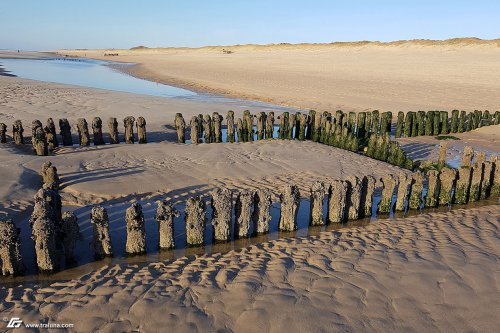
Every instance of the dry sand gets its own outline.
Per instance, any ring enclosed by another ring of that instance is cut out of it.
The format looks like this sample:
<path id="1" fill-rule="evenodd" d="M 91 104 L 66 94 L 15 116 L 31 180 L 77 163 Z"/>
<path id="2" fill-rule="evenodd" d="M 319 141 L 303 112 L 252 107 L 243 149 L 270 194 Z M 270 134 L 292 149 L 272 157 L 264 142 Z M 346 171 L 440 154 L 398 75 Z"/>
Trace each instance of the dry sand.
<path id="1" fill-rule="evenodd" d="M 500 40 L 455 39 L 446 41 L 405 41 L 389 43 L 350 43 L 249 46 L 206 47 L 197 49 L 177 48 L 126 50 L 58 50 L 61 55 L 83 56 L 114 61 L 138 63 L 135 67 L 125 69 L 133 75 L 155 81 L 174 84 L 194 89 L 295 107 L 307 110 L 332 111 L 339 109 L 346 111 L 377 110 L 385 111 L 432 110 L 451 110 L 456 108 L 470 111 L 476 109 L 500 110 L 498 73 L 500 73 Z M 118 53 L 120 56 L 104 56 L 105 53 Z M 226 54 L 222 50 L 231 50 L 232 54 Z"/>
<path id="2" fill-rule="evenodd" d="M 29 282 L 16 286 L 0 286 L 0 318 L 20 317 L 25 322 L 51 321 L 75 323 L 75 331 L 126 332 L 161 332 L 167 329 L 183 332 L 257 332 L 391 331 L 494 332 L 500 323 L 496 317 L 500 303 L 498 277 L 500 205 L 440 213 L 426 213 L 403 219 L 377 221 L 366 227 L 323 232 L 318 236 L 281 239 L 222 254 L 192 256 L 147 264 L 119 264 L 86 271 L 84 266 L 80 277 L 43 286 Z M 87 205 L 105 200 L 130 201 L 139 198 L 167 197 L 177 202 L 215 187 L 267 187 L 274 191 L 287 182 L 294 182 L 305 188 L 314 180 L 369 174 L 379 177 L 389 172 L 400 172 L 398 168 L 345 151 L 311 142 L 259 142 L 239 144 L 183 145 L 171 143 L 176 138 L 172 125 L 175 112 L 182 112 L 185 116 L 216 111 L 226 114 L 227 107 L 222 105 L 113 92 L 11 78 L 0 77 L 0 121 L 11 125 L 14 119 L 25 120 L 25 132 L 29 137 L 31 120 L 67 117 L 73 125 L 77 117 L 145 116 L 153 144 L 63 148 L 50 157 L 34 157 L 28 146 L 21 148 L 9 144 L 0 146 L 0 212 L 24 220 L 30 212 L 34 192 L 40 185 L 39 168 L 44 161 L 50 160 L 58 167 L 62 180 L 62 194 L 66 205 Z M 220 48 L 192 50 L 148 50 L 108 59 L 127 61 L 144 58 L 144 67 L 160 64 L 156 75 L 169 83 L 172 78 L 218 91 L 306 108 L 355 110 L 373 109 L 491 108 L 498 107 L 497 57 L 498 47 L 489 43 L 472 45 L 402 43 L 386 46 L 361 44 L 344 46 L 313 46 L 264 48 L 238 47 L 233 54 L 222 54 Z M 487 147 L 498 154 L 499 125 L 460 135 L 456 145 L 468 142 L 476 148 Z M 433 139 L 414 138 L 403 144 L 427 144 L 426 157 L 432 158 Z M 331 65 L 344 58 L 343 66 Z M 365 59 L 357 67 L 352 63 Z"/>
<path id="3" fill-rule="evenodd" d="M 26 322 L 38 322 L 42 316 L 51 322 L 74 323 L 77 332 L 129 332 L 134 330 L 142 332 L 163 332 L 167 329 L 178 332 L 477 332 L 497 332 L 500 300 L 498 260 L 500 255 L 499 227 L 500 205 L 477 208 L 374 223 L 367 227 L 323 233 L 315 237 L 283 239 L 220 255 L 205 255 L 146 265 L 115 265 L 91 272 L 71 281 L 56 283 L 44 288 L 26 286 L 0 289 L 0 313 L 5 317 L 19 316 Z"/>

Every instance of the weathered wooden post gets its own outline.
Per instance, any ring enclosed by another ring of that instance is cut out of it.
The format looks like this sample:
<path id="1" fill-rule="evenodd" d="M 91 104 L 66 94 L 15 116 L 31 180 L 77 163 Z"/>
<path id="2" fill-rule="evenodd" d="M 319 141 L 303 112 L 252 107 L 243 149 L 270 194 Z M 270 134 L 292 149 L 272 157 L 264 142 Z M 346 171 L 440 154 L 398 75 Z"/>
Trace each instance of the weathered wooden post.
<path id="1" fill-rule="evenodd" d="M 434 170 L 430 170 L 427 174 L 428 178 L 428 189 L 426 195 L 425 202 L 425 206 L 428 207 L 436 207 L 438 203 L 438 199 L 440 191 L 440 186 L 439 175 L 438 171 Z"/>
<path id="2" fill-rule="evenodd" d="M 496 111 L 494 115 L 494 117 L 493 124 L 496 125 L 500 124 L 500 111 Z"/>
<path id="3" fill-rule="evenodd" d="M 289 121 L 287 135 L 287 139 L 292 140 L 294 139 L 294 132 L 295 120 L 296 116 L 294 113 L 290 113 L 289 116 Z"/>
<path id="4" fill-rule="evenodd" d="M 190 140 L 192 144 L 196 144 L 199 142 L 198 131 L 199 123 L 199 119 L 197 116 L 193 116 L 191 119 L 190 124 Z"/>
<path id="5" fill-rule="evenodd" d="M 274 131 L 274 120 L 275 122 L 274 116 L 274 112 L 270 112 L 267 114 L 266 121 L 266 131 L 265 129 L 266 135 L 266 139 L 273 139 Z"/>
<path id="6" fill-rule="evenodd" d="M 434 111 L 434 115 L 433 133 L 435 135 L 439 135 L 441 130 L 441 116 L 439 111 Z"/>
<path id="7" fill-rule="evenodd" d="M 254 229 L 257 234 L 263 234 L 269 232 L 269 223 L 271 220 L 270 210 L 272 205 L 271 196 L 270 192 L 265 189 L 258 189 L 255 194 L 254 199 L 254 210 L 253 215 Z"/>
<path id="8" fill-rule="evenodd" d="M 278 138 L 281 139 L 286 139 L 287 137 L 289 121 L 289 113 L 287 112 L 283 112 L 279 118 L 280 119 L 279 128 Z"/>
<path id="9" fill-rule="evenodd" d="M 411 137 L 412 135 L 412 128 L 414 119 L 413 118 L 413 112 L 410 111 L 406 113 L 406 118 L 404 122 L 404 137 Z M 399 119 L 399 116 L 398 117 Z"/>
<path id="10" fill-rule="evenodd" d="M 425 128 L 425 134 L 426 136 L 430 136 L 434 134 L 434 111 L 427 111 L 426 115 Z"/>
<path id="11" fill-rule="evenodd" d="M 347 179 L 348 186 L 346 204 L 347 202 L 347 207 L 346 207 L 349 220 L 354 220 L 359 219 L 360 214 L 361 210 L 361 182 L 359 178 L 355 176 L 349 176 Z"/>
<path id="12" fill-rule="evenodd" d="M 188 246 L 198 246 L 204 244 L 204 238 L 206 223 L 206 205 L 204 201 L 199 197 L 188 198 L 186 205 L 185 217 L 186 231 L 187 242 Z"/>
<path id="13" fill-rule="evenodd" d="M 235 129 L 234 116 L 234 112 L 231 110 L 229 110 L 226 117 L 227 127 L 227 140 L 225 140 L 229 143 L 234 143 L 235 141 Z"/>
<path id="14" fill-rule="evenodd" d="M 251 114 L 249 110 L 245 110 L 243 114 L 243 120 L 244 126 L 246 123 L 246 130 L 245 130 L 247 137 L 246 141 L 249 142 L 255 141 L 254 140 L 254 128 L 253 130 L 254 124 L 254 118 Z"/>
<path id="15" fill-rule="evenodd" d="M 324 120 L 324 125 L 322 125 L 322 130 L 320 142 L 324 144 L 328 144 L 329 140 L 329 137 L 331 129 L 331 125 L 332 125 L 331 121 L 327 120 Z M 352 135 L 354 135 L 353 133 Z"/>
<path id="16" fill-rule="evenodd" d="M 108 120 L 108 127 L 110 139 L 110 144 L 119 144 L 118 122 L 115 117 L 110 117 Z"/>
<path id="17" fill-rule="evenodd" d="M 73 141 L 71 133 L 71 127 L 68 120 L 65 118 L 61 119 L 59 119 L 59 122 L 60 134 L 62 138 L 63 146 L 73 146 Z"/>
<path id="18" fill-rule="evenodd" d="M 458 132 L 459 116 L 459 110 L 452 110 L 451 123 L 450 133 L 456 133 Z"/>
<path id="19" fill-rule="evenodd" d="M 446 167 L 441 170 L 439 177 L 440 188 L 439 193 L 439 197 L 438 201 L 439 205 L 447 205 L 451 204 L 452 200 L 452 190 L 455 184 L 456 176 L 456 170 L 451 168 Z"/>
<path id="20" fill-rule="evenodd" d="M 212 192 L 211 197 L 212 197 L 211 201 L 212 211 L 211 223 L 213 226 L 214 234 L 214 238 L 216 242 L 224 242 L 229 241 L 231 237 L 232 215 L 233 208 L 232 197 L 232 192 L 228 189 L 217 189 Z"/>
<path id="21" fill-rule="evenodd" d="M 481 185 L 480 199 L 485 199 L 489 197 L 491 193 L 492 179 L 495 165 L 490 161 L 485 161 L 484 164 L 483 179 Z"/>
<path id="22" fill-rule="evenodd" d="M 321 225 L 325 224 L 323 216 L 323 208 L 324 200 L 328 191 L 323 182 L 315 181 L 310 189 L 310 225 L 314 226 Z"/>
<path id="23" fill-rule="evenodd" d="M 78 118 L 77 121 L 77 127 L 79 138 L 79 142 L 80 146 L 89 146 L 90 144 L 90 139 L 87 121 L 83 118 Z"/>
<path id="24" fill-rule="evenodd" d="M 14 143 L 20 145 L 20 144 L 24 144 L 24 138 L 23 133 L 24 131 L 23 126 L 21 120 L 15 120 L 13 124 L 13 137 Z"/>
<path id="25" fill-rule="evenodd" d="M 6 135 L 7 129 L 7 125 L 3 123 L 0 123 L 0 143 L 5 143 L 7 142 Z"/>
<path id="26" fill-rule="evenodd" d="M 94 117 L 92 121 L 93 136 L 94 140 L 94 145 L 104 145 L 104 141 L 102 131 L 102 121 L 100 117 Z"/>
<path id="27" fill-rule="evenodd" d="M 468 112 L 466 118 L 466 126 L 464 131 L 471 131 L 473 128 L 473 114 L 472 112 Z"/>
<path id="28" fill-rule="evenodd" d="M 467 116 L 466 118 L 466 113 L 465 111 L 461 111 L 457 129 L 458 133 L 463 133 L 466 129 L 466 122 Z"/>
<path id="29" fill-rule="evenodd" d="M 317 142 L 320 140 L 321 130 L 322 115 L 320 112 L 316 112 L 314 118 L 314 126 L 313 128 L 314 130 L 312 134 L 312 141 Z"/>
<path id="30" fill-rule="evenodd" d="M 213 112 L 212 119 L 213 123 L 214 141 L 216 143 L 221 143 L 222 141 L 222 116 L 220 116 L 218 112 Z"/>
<path id="31" fill-rule="evenodd" d="M 392 113 L 390 112 L 383 112 L 381 116 L 381 122 L 380 133 L 390 133 L 391 131 Z"/>
<path id="32" fill-rule="evenodd" d="M 101 206 L 94 206 L 91 211 L 91 217 L 90 221 L 93 226 L 93 242 L 92 240 L 96 260 L 100 260 L 107 256 L 113 256 L 112 244 L 111 239 L 109 233 L 109 218 L 107 212 L 105 208 Z"/>
<path id="33" fill-rule="evenodd" d="M 48 155 L 48 146 L 46 140 L 45 132 L 43 128 L 40 126 L 35 129 L 35 132 L 32 138 L 32 141 L 33 147 L 35 151 L 38 156 L 44 156 Z"/>
<path id="34" fill-rule="evenodd" d="M 263 140 L 265 137 L 265 131 L 266 113 L 264 112 L 259 112 L 256 114 L 257 128 L 257 140 Z"/>
<path id="35" fill-rule="evenodd" d="M 198 117 L 198 125 L 197 129 L 199 141 L 200 143 L 201 141 L 204 136 L 203 137 L 204 127 L 204 118 L 203 114 L 199 114 Z"/>
<path id="36" fill-rule="evenodd" d="M 235 207 L 235 238 L 245 238 L 249 236 L 250 227 L 252 222 L 252 210 L 254 198 L 254 192 L 249 190 L 241 190 L 238 194 L 236 198 Z"/>
<path id="37" fill-rule="evenodd" d="M 469 146 L 465 146 L 463 152 L 461 162 L 461 167 L 472 167 L 472 161 L 474 156 L 474 152 L 473 148 Z"/>
<path id="38" fill-rule="evenodd" d="M 415 171 L 417 172 L 413 173 L 411 181 L 409 198 L 408 203 L 408 208 L 411 209 L 420 209 L 422 205 L 423 201 L 422 197 L 423 189 L 423 177 L 421 172 L 419 171 Z"/>
<path id="39" fill-rule="evenodd" d="M 41 168 L 40 175 L 42 176 L 43 184 L 45 184 L 49 185 L 49 187 L 53 188 L 58 189 L 59 183 L 59 178 L 57 172 L 57 168 L 49 161 L 48 161 L 43 164 Z"/>
<path id="40" fill-rule="evenodd" d="M 212 118 L 207 114 L 206 113 L 203 117 L 204 140 L 205 143 L 211 143 L 213 138 L 212 136 L 213 130 Z"/>
<path id="41" fill-rule="evenodd" d="M 236 126 L 237 136 L 238 142 L 246 142 L 247 138 L 247 136 L 245 132 L 245 127 L 241 118 L 238 118 L 236 122 Z"/>
<path id="42" fill-rule="evenodd" d="M 349 112 L 348 117 L 348 122 L 347 126 L 348 130 L 349 133 L 353 133 L 355 129 L 356 123 L 356 113 L 354 112 Z"/>
<path id="43" fill-rule="evenodd" d="M 464 204 L 468 203 L 468 199 L 470 188 L 472 173 L 471 167 L 467 166 L 463 166 L 458 169 L 458 176 L 456 184 L 454 199 L 453 203 L 460 204 Z"/>
<path id="44" fill-rule="evenodd" d="M 178 139 L 177 142 L 180 143 L 185 143 L 185 134 L 186 124 L 182 114 L 180 113 L 176 113 L 175 118 L 175 126 L 177 134 Z"/>
<path id="45" fill-rule="evenodd" d="M 16 226 L 12 220 L 0 220 L 0 266 L 2 275 L 20 275 L 24 273 L 24 265 L 23 265 L 21 252 L 20 229 Z"/>
<path id="46" fill-rule="evenodd" d="M 406 209 L 406 202 L 408 198 L 408 195 L 409 191 L 412 181 L 412 176 L 405 174 L 406 173 L 401 173 L 398 178 L 398 186 L 396 200 L 394 210 L 397 211 L 405 211 Z"/>
<path id="47" fill-rule="evenodd" d="M 441 141 L 439 145 L 439 154 L 437 166 L 437 169 L 440 170 L 446 166 L 447 145 L 447 142 L 443 141 Z"/>
<path id="48" fill-rule="evenodd" d="M 328 195 L 328 214 L 327 218 L 329 223 L 340 223 L 346 220 L 346 203 L 348 187 L 349 186 L 347 182 L 342 180 L 335 180 L 330 183 L 330 187 Z"/>
<path id="49" fill-rule="evenodd" d="M 398 113 L 397 122 L 396 126 L 395 137 L 398 138 L 402 137 L 404 125 L 404 112 L 400 111 Z"/>
<path id="50" fill-rule="evenodd" d="M 481 185 L 483 180 L 484 168 L 484 164 L 482 160 L 477 160 L 474 164 L 472 171 L 472 176 L 470 189 L 469 200 L 470 202 L 474 202 L 479 200 L 480 199 L 481 189 Z"/>
<path id="51" fill-rule="evenodd" d="M 133 255 L 146 253 L 146 240 L 145 225 L 144 216 L 142 210 L 142 206 L 138 203 L 133 203 L 126 211 L 126 227 L 127 231 L 126 250 L 126 254 Z"/>
<path id="52" fill-rule="evenodd" d="M 33 151 L 36 152 L 36 133 L 39 128 L 42 129 L 43 129 L 43 127 L 42 123 L 38 120 L 33 120 L 32 123 L 32 134 L 31 138 L 32 142 Z M 45 132 L 44 134 L 44 141 L 45 139 Z"/>
<path id="53" fill-rule="evenodd" d="M 298 117 L 299 125 L 296 130 L 298 131 L 298 140 L 302 141 L 305 140 L 306 136 L 307 119 L 307 115 L 305 114 L 298 114 L 297 117 Z"/>
<path id="54" fill-rule="evenodd" d="M 138 117 L 136 123 L 137 130 L 138 136 L 138 143 L 141 144 L 146 144 L 147 142 L 146 126 L 146 122 L 145 118 L 141 117 Z"/>
<path id="55" fill-rule="evenodd" d="M 365 129 L 365 138 L 369 138 L 371 134 L 372 122 L 372 112 L 366 112 Z"/>
<path id="56" fill-rule="evenodd" d="M 367 175 L 362 178 L 361 183 L 362 188 L 361 195 L 361 204 L 360 217 L 371 217 L 372 213 L 373 203 L 373 198 L 376 181 L 373 176 Z"/>
<path id="57" fill-rule="evenodd" d="M 494 164 L 493 178 L 492 182 L 491 195 L 494 196 L 500 196 L 500 155 L 499 157 L 498 155 L 491 159 Z"/>
<path id="58" fill-rule="evenodd" d="M 445 134 L 443 135 L 449 134 L 449 129 L 448 120 L 449 116 L 447 111 L 442 111 L 440 112 L 441 122 L 441 129 L 440 134 Z"/>
<path id="59" fill-rule="evenodd" d="M 159 249 L 171 249 L 175 247 L 174 230 L 174 218 L 180 216 L 180 213 L 171 203 L 164 200 L 165 201 L 157 201 L 157 208 L 155 218 L 158 224 L 159 238 Z"/>
<path id="60" fill-rule="evenodd" d="M 380 179 L 383 186 L 383 188 L 380 203 L 379 201 L 377 211 L 382 214 L 386 213 L 390 213 L 392 206 L 392 199 L 396 185 L 397 186 L 398 181 L 397 178 L 390 174 L 389 174 Z"/>
<path id="61" fill-rule="evenodd" d="M 128 144 L 134 144 L 135 141 L 133 127 L 135 120 L 135 118 L 131 116 L 128 116 L 123 119 L 125 130 L 125 142 Z"/>
<path id="62" fill-rule="evenodd" d="M 56 148 L 59 146 L 57 138 L 56 129 L 54 122 L 52 118 L 48 118 L 44 129 L 45 131 L 47 143 L 49 148 L 52 149 Z"/>
<path id="63" fill-rule="evenodd" d="M 417 129 L 417 134 L 418 136 L 422 136 L 425 135 L 425 117 L 426 115 L 424 111 L 419 111 L 416 113 Z"/>
<path id="64" fill-rule="evenodd" d="M 32 228 L 32 238 L 35 244 L 36 259 L 38 268 L 42 272 L 51 272 L 57 270 L 59 266 L 57 258 L 56 241 L 56 236 L 57 232 L 56 223 L 54 219 L 55 215 L 51 206 L 46 202 L 39 202 L 39 204 L 36 208 L 36 212 L 33 214 L 31 222 Z"/>
<path id="65" fill-rule="evenodd" d="M 63 243 L 66 263 L 75 263 L 74 251 L 78 240 L 81 239 L 80 229 L 77 222 L 78 220 L 76 215 L 72 212 L 64 212 L 62 215 L 61 231 L 63 235 Z"/>
<path id="66" fill-rule="evenodd" d="M 357 137 L 361 139 L 365 137 L 366 133 L 366 128 L 365 130 L 366 122 L 366 112 L 359 112 L 357 116 L 356 135 Z"/>
<path id="67" fill-rule="evenodd" d="M 306 140 L 313 140 L 314 126 L 316 111 L 312 110 L 310 110 L 308 115 L 307 124 L 306 136 Z"/>
<path id="68" fill-rule="evenodd" d="M 280 218 L 279 225 L 279 230 L 284 231 L 293 231 L 297 229 L 297 215 L 300 204 L 300 194 L 297 186 L 288 184 L 284 186 L 283 192 L 280 196 L 281 204 Z"/>
<path id="69" fill-rule="evenodd" d="M 373 112 L 372 110 L 372 126 L 371 133 L 373 134 L 377 134 L 379 133 L 380 121 L 379 112 L 378 110 L 374 110 Z"/>

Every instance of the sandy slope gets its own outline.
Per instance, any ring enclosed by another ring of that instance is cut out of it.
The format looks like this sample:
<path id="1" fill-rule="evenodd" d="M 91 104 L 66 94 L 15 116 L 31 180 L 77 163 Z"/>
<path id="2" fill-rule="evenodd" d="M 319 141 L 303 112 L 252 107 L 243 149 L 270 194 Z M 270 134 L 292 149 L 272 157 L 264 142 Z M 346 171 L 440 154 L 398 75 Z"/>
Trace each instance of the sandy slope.
<path id="1" fill-rule="evenodd" d="M 500 205 L 421 216 L 399 220 L 374 223 L 367 227 L 323 233 L 319 236 L 279 240 L 220 255 L 188 257 L 169 262 L 154 263 L 147 266 L 121 265 L 107 267 L 67 282 L 56 283 L 44 288 L 30 287 L 0 288 L 0 314 L 5 317 L 17 316 L 28 322 L 37 322 L 41 315 L 53 322 L 73 322 L 77 332 L 110 332 L 139 330 L 143 332 L 160 332 L 168 328 L 180 332 L 330 332 L 334 331 L 355 332 L 495 332 L 498 326 L 497 311 L 500 306 L 498 277 Z"/>
<path id="2" fill-rule="evenodd" d="M 498 41 L 485 41 L 465 39 L 447 41 L 419 41 L 384 43 L 311 44 L 289 45 L 208 47 L 197 49 L 180 48 L 128 50 L 87 50 L 79 51 L 59 50 L 59 54 L 91 57 L 116 61 L 134 62 L 140 64 L 129 71 L 134 75 L 156 81 L 171 83 L 205 91 L 213 91 L 243 98 L 260 100 L 307 109 L 316 109 L 322 111 L 333 111 L 340 108 L 346 111 L 375 109 L 395 111 L 449 109 L 456 108 L 466 110 L 483 109 L 500 110 L 500 102 L 497 92 L 500 87 L 498 78 L 500 49 Z M 118 53 L 120 56 L 104 57 L 104 53 Z M 223 49 L 235 52 L 230 54 L 223 53 Z"/>

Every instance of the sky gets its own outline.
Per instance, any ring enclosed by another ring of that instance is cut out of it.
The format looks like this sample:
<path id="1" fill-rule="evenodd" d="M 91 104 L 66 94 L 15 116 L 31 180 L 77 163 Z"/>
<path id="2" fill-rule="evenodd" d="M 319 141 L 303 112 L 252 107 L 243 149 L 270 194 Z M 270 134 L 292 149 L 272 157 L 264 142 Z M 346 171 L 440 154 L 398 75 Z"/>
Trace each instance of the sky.
<path id="1" fill-rule="evenodd" d="M 83 1 L 67 0 L 0 0 L 0 49 L 43 50 L 86 48 L 128 48 L 140 45 L 151 47 L 196 47 L 210 45 L 258 44 L 279 43 L 326 43 L 338 41 L 389 41 L 405 39 L 444 39 L 458 37 L 478 37 L 484 39 L 500 38 L 500 0 L 453 1 L 425 0 L 343 0 L 305 0 L 301 1 L 289 0 L 177 0 L 87 0 Z"/>

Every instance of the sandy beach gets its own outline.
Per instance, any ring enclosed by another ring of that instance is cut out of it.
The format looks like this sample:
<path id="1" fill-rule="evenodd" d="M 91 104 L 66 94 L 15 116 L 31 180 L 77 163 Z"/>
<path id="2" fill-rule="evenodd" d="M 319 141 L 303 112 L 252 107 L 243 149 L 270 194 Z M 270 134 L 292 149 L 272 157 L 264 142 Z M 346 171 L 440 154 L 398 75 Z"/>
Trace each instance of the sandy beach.
<path id="1" fill-rule="evenodd" d="M 154 81 L 181 86 L 200 91 L 206 91 L 240 98 L 257 100 L 309 110 L 330 111 L 340 109 L 347 111 L 379 110 L 383 111 L 436 110 L 499 110 L 500 102 L 497 92 L 500 86 L 497 76 L 500 66 L 497 60 L 500 55 L 499 40 L 455 39 L 444 41 L 403 41 L 388 43 L 352 43 L 277 45 L 250 45 L 207 47 L 196 49 L 180 48 L 121 50 L 57 50 L 57 54 L 85 57 L 122 62 L 138 63 L 133 67 L 121 68 L 133 75 Z M 118 56 L 104 56 L 104 54 L 118 54 Z"/>
<path id="2" fill-rule="evenodd" d="M 498 280 L 500 206 L 493 201 L 486 206 L 467 207 L 444 212 L 423 212 L 410 217 L 378 220 L 367 226 L 325 231 L 315 235 L 277 239 L 222 253 L 192 255 L 149 262 L 80 267 L 78 273 L 56 275 L 55 282 L 0 282 L 0 318 L 20 317 L 25 322 L 38 322 L 42 317 L 51 322 L 73 323 L 75 332 L 160 332 L 167 328 L 180 332 L 451 332 L 494 332 L 499 323 L 496 317 L 500 303 Z M 137 200 L 168 199 L 176 203 L 222 186 L 234 190 L 268 188 L 276 201 L 280 189 L 289 182 L 298 185 L 304 198 L 313 182 L 367 175 L 377 177 L 410 172 L 383 162 L 316 142 L 279 140 L 229 144 L 184 145 L 175 143 L 174 114 L 180 111 L 186 119 L 199 113 L 228 112 L 226 104 L 124 93 L 0 76 L 0 121 L 11 126 L 14 120 L 22 119 L 29 138 L 33 119 L 68 118 L 74 127 L 79 117 L 123 118 L 129 115 L 146 117 L 149 143 L 145 145 L 113 145 L 58 148 L 51 156 L 35 157 L 29 144 L 22 147 L 9 143 L 0 145 L 0 218 L 11 217 L 25 224 L 33 208 L 33 195 L 41 187 L 40 168 L 43 163 L 50 160 L 60 172 L 62 204 L 75 209 L 109 201 L 128 204 Z M 126 70 L 136 76 L 201 91 L 295 107 L 301 109 L 358 111 L 378 109 L 382 111 L 499 109 L 499 41 L 462 40 L 430 44 L 425 42 L 367 43 L 332 45 L 299 45 L 212 47 L 197 49 L 163 49 L 117 50 L 118 56 L 103 56 L 112 50 L 57 51 L 64 54 L 139 64 Z M 459 157 L 465 145 L 493 154 L 500 154 L 500 124 L 456 135 L 460 140 L 449 141 L 448 161 Z M 432 137 L 400 139 L 401 146 L 415 159 L 437 160 L 439 141 Z M 246 107 L 234 107 L 237 118 Z M 266 109 L 256 106 L 251 113 Z"/>

